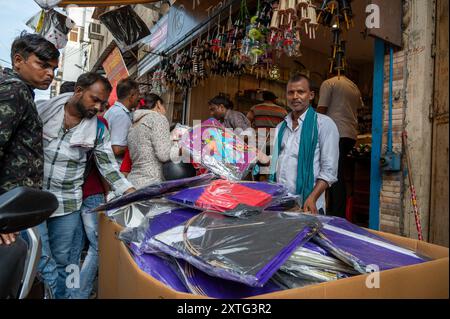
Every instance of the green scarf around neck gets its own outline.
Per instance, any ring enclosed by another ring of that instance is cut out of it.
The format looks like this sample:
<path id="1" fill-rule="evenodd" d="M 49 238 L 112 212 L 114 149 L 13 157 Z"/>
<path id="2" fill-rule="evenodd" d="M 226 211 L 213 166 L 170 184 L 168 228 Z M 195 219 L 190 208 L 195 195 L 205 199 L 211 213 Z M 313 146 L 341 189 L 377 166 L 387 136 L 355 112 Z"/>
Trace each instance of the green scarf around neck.
<path id="1" fill-rule="evenodd" d="M 311 193 L 314 187 L 314 172 L 313 168 L 314 160 L 314 155 L 318 140 L 318 136 L 317 113 L 310 105 L 306 111 L 306 115 L 302 125 L 299 144 L 297 169 L 296 194 L 301 196 L 301 200 L 304 202 Z M 276 169 L 283 138 L 285 130 L 287 126 L 287 122 L 283 121 L 279 130 L 271 165 L 269 181 L 276 182 Z"/>

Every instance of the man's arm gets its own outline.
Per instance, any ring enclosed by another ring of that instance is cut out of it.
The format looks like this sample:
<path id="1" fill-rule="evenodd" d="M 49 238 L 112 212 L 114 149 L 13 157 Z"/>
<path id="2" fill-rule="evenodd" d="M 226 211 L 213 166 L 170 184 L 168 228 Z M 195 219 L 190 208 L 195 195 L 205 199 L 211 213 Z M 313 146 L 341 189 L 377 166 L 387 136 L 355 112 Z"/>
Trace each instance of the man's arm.
<path id="1" fill-rule="evenodd" d="M 320 162 L 320 170 L 318 175 L 316 184 L 313 191 L 305 202 L 304 209 L 312 212 L 317 213 L 316 203 L 321 194 L 330 186 L 337 181 L 339 154 L 339 133 L 336 125 L 333 120 L 327 117 L 323 121 L 319 131 Z"/>
<path id="2" fill-rule="evenodd" d="M 124 156 L 125 153 L 127 148 L 126 146 L 112 145 L 112 149 L 115 156 L 120 157 Z"/>
<path id="3" fill-rule="evenodd" d="M 19 102 L 18 97 L 17 99 L 18 94 L 12 92 L 9 90 L 4 92 L 0 92 L 0 162 L 5 155 L 5 149 L 11 139 L 14 132 L 17 128 L 20 123 L 21 119 L 21 114 L 23 114 L 25 110 L 25 105 Z M 0 245 L 6 244 L 7 245 L 14 243 L 16 237 L 19 233 L 13 233 L 9 234 L 0 234 Z"/>
<path id="4" fill-rule="evenodd" d="M 327 113 L 328 106 L 329 106 L 331 101 L 332 89 L 328 81 L 324 81 L 321 85 L 319 93 L 319 98 L 317 110 L 318 113 L 325 114 Z"/>
<path id="5" fill-rule="evenodd" d="M 123 175 L 119 170 L 119 167 L 111 147 L 110 135 L 108 130 L 105 130 L 103 136 L 100 141 L 97 145 L 94 151 L 95 158 L 98 169 L 101 174 L 112 188 L 115 194 L 119 196 L 126 193 L 131 192 L 135 190 L 133 186 Z"/>
<path id="6" fill-rule="evenodd" d="M 326 181 L 319 179 L 318 179 L 311 194 L 308 197 L 304 203 L 303 207 L 303 211 L 306 212 L 310 212 L 314 214 L 317 214 L 317 210 L 316 203 L 319 198 L 322 194 L 329 186 L 329 185 Z"/>
<path id="7" fill-rule="evenodd" d="M 0 93 L 0 161 L 4 157 L 6 148 L 14 132 L 18 126 L 21 120 L 21 116 L 24 112 L 24 105 L 18 101 L 17 95 L 13 94 L 9 90 L 8 92 Z"/>
<path id="8" fill-rule="evenodd" d="M 254 116 L 254 114 L 253 110 L 250 110 L 247 114 L 247 116 L 246 116 L 249 121 L 253 127 Z"/>
<path id="9" fill-rule="evenodd" d="M 110 138 L 113 152 L 115 156 L 119 157 L 123 157 L 127 148 L 127 140 L 128 132 L 130 121 L 126 114 L 116 114 L 108 121 L 110 134 Z"/>

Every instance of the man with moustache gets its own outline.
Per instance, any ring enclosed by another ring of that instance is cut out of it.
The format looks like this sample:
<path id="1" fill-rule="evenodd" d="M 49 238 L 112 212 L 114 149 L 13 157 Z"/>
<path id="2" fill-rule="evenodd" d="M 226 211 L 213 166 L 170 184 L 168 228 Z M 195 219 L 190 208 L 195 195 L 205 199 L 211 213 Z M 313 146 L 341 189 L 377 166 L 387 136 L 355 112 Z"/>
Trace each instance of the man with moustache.
<path id="1" fill-rule="evenodd" d="M 327 116 L 316 112 L 311 106 L 311 102 L 314 98 L 314 93 L 310 88 L 310 79 L 302 74 L 297 74 L 291 77 L 287 85 L 287 97 L 288 105 L 292 110 L 276 128 L 274 151 L 271 161 L 271 173 L 269 180 L 277 182 L 286 186 L 290 193 L 299 195 L 303 204 L 303 211 L 315 214 L 321 209 L 326 212 L 324 191 L 337 180 L 337 174 L 339 154 L 339 132 L 333 120 Z"/>
<path id="2" fill-rule="evenodd" d="M 69 293 L 66 284 L 67 272 L 66 268 L 69 264 L 74 235 L 80 219 L 80 210 L 82 203 L 82 186 L 85 178 L 86 164 L 93 156 L 100 173 L 110 185 L 117 196 L 134 191 L 133 187 L 120 172 L 111 147 L 110 135 L 104 124 L 96 118 L 97 113 L 102 111 L 106 104 L 111 90 L 111 86 L 107 79 L 96 73 L 86 73 L 79 77 L 75 85 L 75 91 L 62 94 L 48 101 L 37 102 L 38 111 L 43 123 L 43 136 L 45 163 L 43 189 L 51 192 L 58 198 L 59 207 L 51 217 L 40 228 L 40 232 L 48 236 L 48 248 L 43 242 L 43 254 L 40 267 L 44 269 L 48 259 L 55 261 L 57 271 L 56 290 L 55 294 L 56 298 L 69 298 Z"/>

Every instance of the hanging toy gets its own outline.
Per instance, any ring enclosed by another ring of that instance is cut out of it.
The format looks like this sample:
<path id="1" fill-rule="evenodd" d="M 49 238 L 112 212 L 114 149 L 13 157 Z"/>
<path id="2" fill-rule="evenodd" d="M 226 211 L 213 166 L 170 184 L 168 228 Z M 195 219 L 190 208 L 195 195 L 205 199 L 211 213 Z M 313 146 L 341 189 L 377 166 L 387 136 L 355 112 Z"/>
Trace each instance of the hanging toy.
<path id="1" fill-rule="evenodd" d="M 302 12 L 300 18 L 301 23 L 305 26 L 304 27 L 306 34 L 308 34 L 311 39 L 311 35 L 309 33 L 309 27 L 308 25 L 311 20 L 310 16 L 309 15 L 309 9 L 308 11 L 309 6 L 309 2 L 305 0 L 302 0 L 300 4 L 301 10 Z"/>
<path id="2" fill-rule="evenodd" d="M 287 10 L 288 0 L 281 0 L 279 1 L 278 12 L 280 16 L 280 27 L 283 27 L 289 22 L 285 21 L 287 20 L 285 16 L 286 16 Z"/>
<path id="3" fill-rule="evenodd" d="M 317 21 L 316 12 L 316 8 L 314 5 L 310 4 L 309 3 L 308 10 L 308 16 L 310 20 L 309 23 L 309 32 L 310 38 L 315 39 L 315 31 L 318 25 Z"/>
<path id="4" fill-rule="evenodd" d="M 288 0 L 287 3 L 286 14 L 287 12 L 287 21 L 286 26 L 288 26 L 288 29 L 292 31 L 293 25 L 297 17 L 297 15 L 296 4 L 297 0 Z"/>
<path id="5" fill-rule="evenodd" d="M 330 0 L 329 2 L 328 0 L 327 7 L 328 11 L 333 15 L 335 15 L 337 11 L 338 13 L 339 11 L 339 2 L 336 0 Z"/>
<path id="6" fill-rule="evenodd" d="M 272 80 L 279 80 L 281 76 L 280 68 L 276 65 L 273 65 L 271 69 L 269 71 L 269 78 Z"/>
<path id="7" fill-rule="evenodd" d="M 353 17 L 352 10 L 352 9 L 350 5 L 350 0 L 341 0 L 341 13 L 344 17 L 345 23 L 346 21 L 346 27 L 348 31 L 350 29 L 350 25 L 353 26 L 353 22 L 352 15 Z"/>
<path id="8" fill-rule="evenodd" d="M 271 34 L 269 41 L 271 43 L 273 42 L 276 34 L 281 30 L 280 25 L 280 16 L 279 12 L 278 5 L 275 4 L 273 7 L 273 12 L 270 24 L 270 28 Z"/>

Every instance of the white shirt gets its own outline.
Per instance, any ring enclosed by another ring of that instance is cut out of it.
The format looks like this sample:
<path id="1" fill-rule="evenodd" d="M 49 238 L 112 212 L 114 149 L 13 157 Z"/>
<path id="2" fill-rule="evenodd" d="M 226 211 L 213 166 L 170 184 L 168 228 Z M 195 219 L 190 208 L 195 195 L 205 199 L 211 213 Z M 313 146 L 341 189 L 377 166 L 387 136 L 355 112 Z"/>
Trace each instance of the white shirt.
<path id="1" fill-rule="evenodd" d="M 330 186 L 337 181 L 338 164 L 339 154 L 339 133 L 336 125 L 330 117 L 318 113 L 318 142 L 315 150 L 313 168 L 315 181 L 321 179 L 327 182 Z M 298 127 L 293 131 L 293 122 L 291 112 L 283 119 L 288 123 L 284 133 L 276 170 L 277 182 L 282 184 L 286 187 L 290 193 L 295 194 L 296 190 L 298 155 L 299 145 L 302 127 L 307 112 L 304 112 L 298 120 Z M 322 193 L 316 203 L 317 209 L 323 208 L 326 212 L 325 197 L 325 193 Z M 275 143 L 277 143 L 279 130 L 283 121 L 276 128 Z M 306 198 L 301 201 L 306 201 Z"/>
<path id="2" fill-rule="evenodd" d="M 106 111 L 104 117 L 108 123 L 110 133 L 111 137 L 111 145 L 122 146 L 127 146 L 127 138 L 129 129 L 132 123 L 132 117 L 130 112 L 123 104 L 118 101 L 116 101 L 113 106 Z M 120 165 L 122 158 L 115 157 Z"/>

